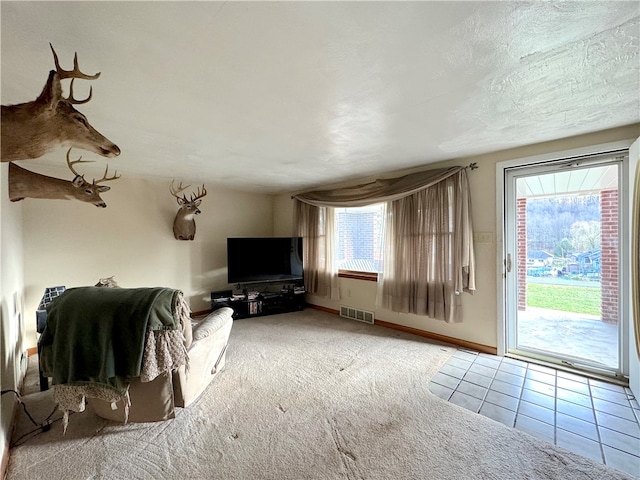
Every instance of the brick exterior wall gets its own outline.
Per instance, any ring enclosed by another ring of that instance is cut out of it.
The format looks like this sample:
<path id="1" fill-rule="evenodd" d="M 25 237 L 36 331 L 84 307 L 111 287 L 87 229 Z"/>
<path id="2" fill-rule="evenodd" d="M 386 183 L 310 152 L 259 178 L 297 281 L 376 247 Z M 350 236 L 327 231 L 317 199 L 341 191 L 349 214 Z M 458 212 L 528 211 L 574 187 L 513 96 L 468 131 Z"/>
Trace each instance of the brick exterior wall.
<path id="1" fill-rule="evenodd" d="M 516 225 L 517 257 L 516 261 L 517 267 L 517 307 L 520 312 L 526 310 L 527 304 L 527 280 L 526 276 L 527 272 L 527 227 L 526 223 L 527 219 L 526 213 L 527 205 L 527 198 L 518 198 L 516 201 Z"/>
<path id="2" fill-rule="evenodd" d="M 601 225 L 601 313 L 602 321 L 614 324 L 618 323 L 618 291 L 619 287 L 618 280 L 618 243 L 619 239 L 618 230 L 618 194 L 617 190 L 605 190 L 600 193 Z"/>
<path id="3" fill-rule="evenodd" d="M 339 268 L 361 271 L 372 272 L 380 271 L 382 266 L 382 228 L 383 220 L 382 216 L 383 206 L 379 204 L 379 208 L 372 210 L 373 206 L 364 211 L 358 207 L 338 210 L 336 216 L 336 234 L 337 238 L 336 247 L 336 260 Z"/>

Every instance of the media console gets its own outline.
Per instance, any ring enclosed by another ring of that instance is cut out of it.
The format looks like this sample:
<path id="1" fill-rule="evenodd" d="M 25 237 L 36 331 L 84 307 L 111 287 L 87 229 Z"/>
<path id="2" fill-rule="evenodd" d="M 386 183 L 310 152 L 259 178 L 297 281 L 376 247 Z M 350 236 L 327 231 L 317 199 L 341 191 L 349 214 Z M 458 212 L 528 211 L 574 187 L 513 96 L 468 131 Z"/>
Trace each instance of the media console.
<path id="1" fill-rule="evenodd" d="M 303 310 L 305 303 L 304 297 L 305 291 L 304 286 L 287 286 L 282 288 L 279 292 L 259 292 L 246 290 L 241 294 L 233 294 L 231 290 L 211 293 L 211 306 L 212 310 L 224 307 L 230 307 L 234 310 L 233 319 L 238 319 L 283 313 Z"/>

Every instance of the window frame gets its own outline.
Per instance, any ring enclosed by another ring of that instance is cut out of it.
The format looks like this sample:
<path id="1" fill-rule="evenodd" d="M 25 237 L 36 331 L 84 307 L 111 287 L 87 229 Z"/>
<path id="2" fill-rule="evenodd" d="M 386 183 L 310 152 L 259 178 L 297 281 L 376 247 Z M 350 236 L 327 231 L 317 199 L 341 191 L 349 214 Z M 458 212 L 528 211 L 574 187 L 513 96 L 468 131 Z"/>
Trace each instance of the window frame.
<path id="1" fill-rule="evenodd" d="M 338 277 L 342 278 L 346 278 L 360 280 L 370 281 L 377 282 L 378 280 L 378 272 L 365 272 L 359 271 L 338 269 Z"/>

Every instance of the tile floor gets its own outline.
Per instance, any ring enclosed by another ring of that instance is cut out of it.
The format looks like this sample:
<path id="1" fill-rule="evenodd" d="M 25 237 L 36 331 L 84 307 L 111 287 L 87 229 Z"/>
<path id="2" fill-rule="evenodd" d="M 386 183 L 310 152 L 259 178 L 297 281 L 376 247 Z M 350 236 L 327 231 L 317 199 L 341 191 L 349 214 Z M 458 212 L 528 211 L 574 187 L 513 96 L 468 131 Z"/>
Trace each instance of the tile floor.
<path id="1" fill-rule="evenodd" d="M 461 349 L 457 351 L 433 378 L 429 386 L 430 390 L 441 398 L 584 456 L 640 478 L 640 405 L 628 388 L 558 370 L 505 357 L 500 357 Z"/>

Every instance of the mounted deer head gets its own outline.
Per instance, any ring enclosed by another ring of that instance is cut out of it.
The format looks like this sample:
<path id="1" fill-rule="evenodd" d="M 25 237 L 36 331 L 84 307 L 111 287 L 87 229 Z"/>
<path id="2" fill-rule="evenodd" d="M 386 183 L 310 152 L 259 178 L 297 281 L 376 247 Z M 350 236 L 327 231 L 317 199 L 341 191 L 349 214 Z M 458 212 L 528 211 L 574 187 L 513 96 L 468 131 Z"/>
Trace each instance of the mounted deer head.
<path id="1" fill-rule="evenodd" d="M 178 195 L 191 185 L 182 186 L 182 181 L 176 189 L 173 180 L 170 187 L 170 193 L 175 197 L 180 208 L 175 216 L 173 227 L 174 237 L 179 240 L 193 240 L 195 235 L 196 227 L 194 217 L 202 212 L 198 208 L 201 203 L 201 198 L 205 197 L 207 192 L 203 184 L 201 192 L 199 186 L 196 193 L 192 193 L 189 200 L 184 193 L 181 197 Z"/>
<path id="2" fill-rule="evenodd" d="M 120 288 L 119 284 L 114 280 L 114 276 L 110 276 L 112 277 L 100 278 L 99 281 L 93 286 L 97 287 L 110 288 Z"/>
<path id="3" fill-rule="evenodd" d="M 120 149 L 91 126 L 85 116 L 74 108 L 73 105 L 87 103 L 92 97 L 91 87 L 88 97 L 82 100 L 75 99 L 73 95 L 73 83 L 76 78 L 91 80 L 98 78 L 100 74 L 88 75 L 81 72 L 78 67 L 77 52 L 74 57 L 74 70 L 63 70 L 60 66 L 56 52 L 50 44 L 53 54 L 56 71 L 50 71 L 47 82 L 40 96 L 34 101 L 17 105 L 1 106 L 1 162 L 38 158 L 58 146 L 66 146 L 84 149 L 106 157 L 113 157 L 120 154 Z M 68 98 L 62 97 L 61 80 L 72 78 Z"/>
<path id="4" fill-rule="evenodd" d="M 70 148 L 66 157 L 68 167 L 75 176 L 73 180 L 69 181 L 35 173 L 18 166 L 14 162 L 10 163 L 8 180 L 9 186 L 9 197 L 11 201 L 19 201 L 25 198 L 56 199 L 77 200 L 93 204 L 98 207 L 105 208 L 107 204 L 101 199 L 100 194 L 110 190 L 109 186 L 98 185 L 102 183 L 120 178 L 116 173 L 108 178 L 108 165 L 102 178 L 89 183 L 72 166 L 78 163 L 92 163 L 88 161 L 83 161 L 81 156 L 77 161 L 70 161 Z"/>

